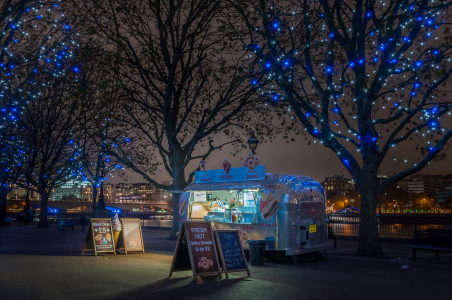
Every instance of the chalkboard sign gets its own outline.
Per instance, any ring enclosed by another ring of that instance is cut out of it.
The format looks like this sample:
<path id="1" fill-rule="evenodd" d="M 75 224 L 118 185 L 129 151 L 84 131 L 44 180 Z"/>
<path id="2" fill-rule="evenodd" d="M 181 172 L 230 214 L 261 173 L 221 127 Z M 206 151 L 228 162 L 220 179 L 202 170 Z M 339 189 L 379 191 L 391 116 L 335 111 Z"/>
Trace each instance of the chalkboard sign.
<path id="1" fill-rule="evenodd" d="M 169 276 L 170 278 L 173 271 L 183 271 L 188 270 L 191 268 L 193 272 L 193 280 L 197 281 L 197 275 L 205 275 L 218 274 L 220 278 L 222 277 L 220 269 L 214 236 L 212 230 L 211 223 L 206 221 L 188 221 L 183 223 L 178 239 Z"/>
<path id="2" fill-rule="evenodd" d="M 138 251 L 144 253 L 144 248 L 141 227 L 140 219 L 121 218 L 120 220 L 122 225 L 122 230 L 120 233 L 116 247 L 116 249 L 124 249 L 125 254 L 132 251 Z"/>
<path id="3" fill-rule="evenodd" d="M 221 259 L 221 264 L 227 279 L 228 277 L 228 273 L 235 272 L 246 271 L 249 277 L 250 274 L 243 249 L 238 230 L 215 230 L 215 234 Z"/>
<path id="4" fill-rule="evenodd" d="M 97 253 L 107 253 L 112 252 L 116 255 L 115 251 L 115 247 L 113 237 L 111 219 L 106 219 L 94 218 L 90 220 L 85 239 L 83 247 L 82 254 L 83 255 L 85 251 L 90 250 L 94 251 L 95 256 L 97 256 Z"/>

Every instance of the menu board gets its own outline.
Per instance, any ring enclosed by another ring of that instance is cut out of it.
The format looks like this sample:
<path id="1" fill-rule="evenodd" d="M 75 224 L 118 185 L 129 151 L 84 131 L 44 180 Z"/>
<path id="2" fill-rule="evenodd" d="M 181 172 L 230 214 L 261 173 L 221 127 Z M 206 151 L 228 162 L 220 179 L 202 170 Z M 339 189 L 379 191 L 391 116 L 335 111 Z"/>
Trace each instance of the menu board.
<path id="1" fill-rule="evenodd" d="M 190 261 L 190 265 L 193 272 L 194 280 L 195 282 L 198 275 L 218 274 L 221 279 L 221 274 L 214 237 L 212 231 L 211 222 L 205 221 L 186 221 L 183 225 L 179 234 L 178 242 L 177 243 L 169 276 L 170 278 L 173 272 L 187 270 L 188 265 L 188 261 Z M 185 251 L 187 247 L 189 251 Z"/>
<path id="2" fill-rule="evenodd" d="M 238 230 L 216 230 L 215 233 L 219 251 L 220 252 L 221 262 L 222 267 L 225 272 L 226 278 L 228 278 L 228 273 L 234 272 L 245 271 L 250 275 L 244 252 L 241 244 L 239 235 Z"/>
<path id="3" fill-rule="evenodd" d="M 94 250 L 95 256 L 99 253 L 112 252 L 116 255 L 115 251 L 115 247 L 113 239 L 111 219 L 104 219 L 94 218 L 90 220 L 82 252 L 83 255 L 86 250 Z"/>
<path id="4" fill-rule="evenodd" d="M 122 230 L 118 239 L 118 242 L 115 249 L 124 249 L 125 254 L 131 251 L 139 251 L 144 253 L 144 248 L 141 227 L 140 219 L 135 219 L 121 218 Z"/>
<path id="5" fill-rule="evenodd" d="M 186 228 L 190 243 L 189 244 L 191 251 L 195 269 L 197 274 L 201 275 L 203 273 L 218 272 L 219 268 L 217 256 L 215 249 L 215 243 L 211 227 L 210 222 L 197 223 L 190 223 L 192 222 L 186 224 Z"/>

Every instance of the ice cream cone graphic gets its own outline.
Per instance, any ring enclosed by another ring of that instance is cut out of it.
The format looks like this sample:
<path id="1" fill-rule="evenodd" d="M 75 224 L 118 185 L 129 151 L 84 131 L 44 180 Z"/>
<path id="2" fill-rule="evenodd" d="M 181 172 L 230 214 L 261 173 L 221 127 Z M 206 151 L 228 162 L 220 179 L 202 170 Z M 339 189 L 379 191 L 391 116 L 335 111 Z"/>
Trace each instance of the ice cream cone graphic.
<path id="1" fill-rule="evenodd" d="M 119 238 L 120 232 L 120 231 L 113 230 L 113 237 L 115 246 L 116 246 Z"/>
<path id="2" fill-rule="evenodd" d="M 115 246 L 116 246 L 119 238 L 119 235 L 122 230 L 122 226 L 117 214 L 116 213 L 112 221 L 113 233 L 113 238 Z"/>

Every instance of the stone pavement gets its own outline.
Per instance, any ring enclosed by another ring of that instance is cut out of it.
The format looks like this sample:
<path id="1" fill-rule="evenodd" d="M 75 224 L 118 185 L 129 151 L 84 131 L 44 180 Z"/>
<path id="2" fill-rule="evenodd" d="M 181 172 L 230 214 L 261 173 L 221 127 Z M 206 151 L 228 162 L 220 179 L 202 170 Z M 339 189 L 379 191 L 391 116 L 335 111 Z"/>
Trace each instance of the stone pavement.
<path id="1" fill-rule="evenodd" d="M 266 262 L 265 266 L 251 267 L 251 279 L 245 279 L 245 273 L 233 273 L 228 280 L 211 276 L 199 277 L 197 283 L 193 283 L 191 272 L 187 271 L 173 273 L 172 279 L 168 277 L 175 242 L 167 240 L 168 230 L 143 228 L 146 254 L 113 255 L 109 254 L 96 257 L 90 254 L 80 255 L 85 232 L 79 226 L 73 231 L 59 231 L 55 228 L 39 229 L 32 226 L 14 226 L 0 227 L 0 299 L 119 299 L 325 299 L 449 299 L 452 292 L 452 255 L 441 255 L 436 260 L 433 253 L 419 251 L 420 257 L 426 257 L 413 263 L 411 253 L 403 247 L 410 240 L 384 241 L 385 256 L 378 258 L 363 258 L 352 255 L 356 248 L 356 239 L 347 237 L 338 241 L 338 248 L 326 258 L 305 257 L 297 265 L 288 260 Z"/>

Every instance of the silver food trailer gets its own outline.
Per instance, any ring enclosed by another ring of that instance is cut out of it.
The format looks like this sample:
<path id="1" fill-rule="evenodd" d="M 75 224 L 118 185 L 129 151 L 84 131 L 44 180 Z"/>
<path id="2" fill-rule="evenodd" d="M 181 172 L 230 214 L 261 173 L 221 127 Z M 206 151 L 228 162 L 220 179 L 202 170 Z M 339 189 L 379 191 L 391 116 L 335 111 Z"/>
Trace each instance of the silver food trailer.
<path id="1" fill-rule="evenodd" d="M 269 174 L 265 172 L 265 166 L 256 166 L 251 170 L 245 167 L 229 169 L 227 174 L 224 170 L 216 170 L 200 171 L 195 173 L 195 183 L 188 185 L 180 199 L 180 221 L 191 220 L 206 220 L 212 222 L 213 229 L 239 229 L 244 249 L 248 248 L 247 240 L 263 240 L 267 242 L 266 251 L 284 251 L 286 255 L 295 255 L 313 252 L 325 251 L 332 247 L 328 242 L 328 234 L 326 210 L 326 199 L 323 187 L 316 181 L 308 177 L 295 175 Z"/>

